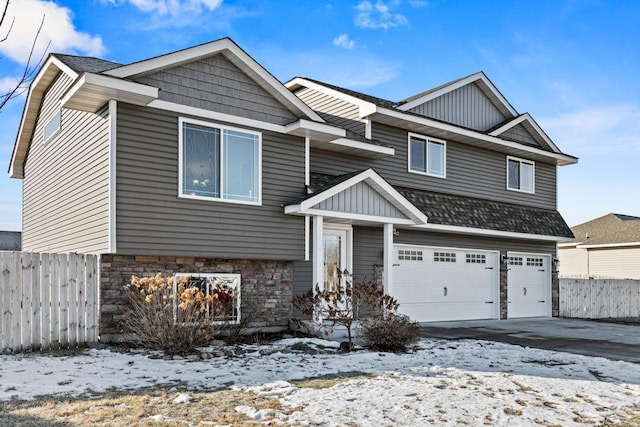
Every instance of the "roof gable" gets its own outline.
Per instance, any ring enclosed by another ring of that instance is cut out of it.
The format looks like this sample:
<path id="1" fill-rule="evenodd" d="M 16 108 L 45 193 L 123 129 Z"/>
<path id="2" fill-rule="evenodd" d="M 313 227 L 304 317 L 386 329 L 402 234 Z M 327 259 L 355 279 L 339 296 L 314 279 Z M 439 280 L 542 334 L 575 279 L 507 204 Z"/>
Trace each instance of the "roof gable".
<path id="1" fill-rule="evenodd" d="M 482 71 L 460 79 L 459 79 L 406 99 L 400 102 L 397 108 L 402 111 L 413 111 L 416 107 L 455 92 L 466 86 L 475 85 L 489 102 L 506 118 L 518 116 L 517 112 Z M 467 106 L 463 104 L 459 104 L 457 109 L 470 108 L 476 108 L 472 105 Z"/>
<path id="2" fill-rule="evenodd" d="M 130 64 L 103 72 L 107 75 L 120 78 L 132 78 L 156 72 L 219 54 L 223 55 L 236 66 L 240 69 L 298 117 L 306 117 L 319 122 L 324 122 L 321 117 L 283 86 L 283 84 L 272 75 L 229 38 L 224 38 L 215 41 Z"/>
<path id="3" fill-rule="evenodd" d="M 505 123 L 499 125 L 488 133 L 490 136 L 494 136 L 538 147 L 558 153 L 560 153 L 559 149 L 530 115 L 529 113 L 525 113 Z"/>
<path id="4" fill-rule="evenodd" d="M 582 247 L 597 246 L 611 246 L 635 244 L 640 244 L 640 217 L 610 213 L 606 215 L 576 226 L 572 228 L 575 238 L 575 243 Z"/>

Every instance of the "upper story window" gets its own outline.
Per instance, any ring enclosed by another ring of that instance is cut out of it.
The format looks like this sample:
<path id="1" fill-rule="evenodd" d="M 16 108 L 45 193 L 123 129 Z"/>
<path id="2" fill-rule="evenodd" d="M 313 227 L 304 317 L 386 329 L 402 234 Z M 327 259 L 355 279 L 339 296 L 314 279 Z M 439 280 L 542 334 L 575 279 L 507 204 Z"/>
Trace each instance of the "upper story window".
<path id="1" fill-rule="evenodd" d="M 511 190 L 534 193 L 535 183 L 534 185 L 535 177 L 535 163 L 531 161 L 511 157 L 507 157 L 507 188 Z"/>
<path id="2" fill-rule="evenodd" d="M 180 128 L 179 147 L 179 195 L 183 197 L 212 200 L 222 200 L 236 203 L 261 204 L 261 133 L 198 121 L 180 118 L 179 123 Z"/>
<path id="3" fill-rule="evenodd" d="M 439 177 L 445 177 L 446 171 L 446 145 L 445 141 L 435 139 L 415 134 L 410 133 L 408 145 L 409 171 L 422 174 Z"/>
<path id="4" fill-rule="evenodd" d="M 49 139 L 59 131 L 61 126 L 61 112 L 59 108 L 56 113 L 48 120 L 44 127 L 44 140 L 45 142 Z"/>

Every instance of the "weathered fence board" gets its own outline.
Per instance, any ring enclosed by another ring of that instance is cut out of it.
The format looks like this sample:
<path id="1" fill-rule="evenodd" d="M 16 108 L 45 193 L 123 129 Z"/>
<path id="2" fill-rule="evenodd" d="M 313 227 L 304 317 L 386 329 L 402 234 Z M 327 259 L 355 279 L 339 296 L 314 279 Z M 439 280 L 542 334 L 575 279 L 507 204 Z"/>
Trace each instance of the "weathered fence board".
<path id="1" fill-rule="evenodd" d="M 56 347 L 72 347 L 98 341 L 98 294 L 97 255 L 18 252 L 0 252 L 0 352 L 8 350 L 15 351 Z"/>
<path id="2" fill-rule="evenodd" d="M 640 317 L 640 280 L 600 279 L 560 278 L 560 316 L 575 318 L 621 318 Z"/>

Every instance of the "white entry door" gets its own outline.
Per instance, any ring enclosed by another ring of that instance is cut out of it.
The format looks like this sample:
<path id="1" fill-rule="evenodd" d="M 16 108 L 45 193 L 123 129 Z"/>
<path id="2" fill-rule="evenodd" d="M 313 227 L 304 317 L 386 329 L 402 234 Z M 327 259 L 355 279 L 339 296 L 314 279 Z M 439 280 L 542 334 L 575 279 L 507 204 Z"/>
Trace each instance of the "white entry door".
<path id="1" fill-rule="evenodd" d="M 434 247 L 396 245 L 393 279 L 390 290 L 391 295 L 397 298 L 400 304 L 399 311 L 418 322 L 481 319 L 499 319 L 499 259 L 498 252 L 478 250 L 457 249 Z"/>
<path id="2" fill-rule="evenodd" d="M 509 318 L 528 317 L 540 317 L 551 316 L 551 256 L 543 254 L 532 254 L 508 252 L 507 294 Z"/>

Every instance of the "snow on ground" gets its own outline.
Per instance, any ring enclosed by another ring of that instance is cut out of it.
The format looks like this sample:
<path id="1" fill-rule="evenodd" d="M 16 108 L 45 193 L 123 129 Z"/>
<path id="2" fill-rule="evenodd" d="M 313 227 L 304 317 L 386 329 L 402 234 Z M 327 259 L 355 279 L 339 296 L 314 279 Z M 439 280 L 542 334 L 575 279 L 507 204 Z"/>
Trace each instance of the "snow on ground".
<path id="1" fill-rule="evenodd" d="M 423 340 L 409 354 L 391 354 L 361 350 L 346 354 L 336 353 L 336 344 L 328 341 L 290 338 L 268 345 L 247 345 L 239 347 L 234 356 L 192 361 L 153 359 L 143 352 L 121 353 L 109 350 L 92 349 L 78 355 L 60 357 L 34 354 L 0 356 L 0 399 L 32 399 L 40 395 L 55 394 L 79 395 L 88 392 L 101 392 L 111 388 L 129 390 L 158 385 L 183 385 L 192 390 L 206 390 L 233 387 L 280 399 L 283 405 L 303 408 L 287 417 L 276 414 L 278 420 L 296 425 L 344 425 L 350 423 L 363 426 L 400 425 L 480 425 L 583 425 L 587 423 L 624 423 L 632 418 L 636 424 L 640 419 L 640 365 L 631 363 L 474 340 L 451 341 Z M 334 374 L 354 372 L 372 374 L 371 379 L 355 378 L 324 389 L 300 388 L 290 381 Z M 260 421 L 266 414 L 240 406 L 236 409 Z"/>

